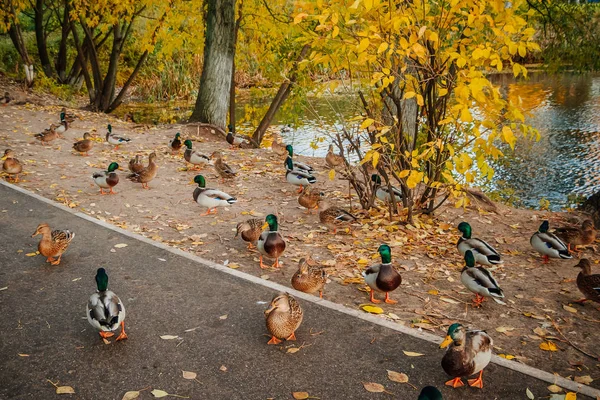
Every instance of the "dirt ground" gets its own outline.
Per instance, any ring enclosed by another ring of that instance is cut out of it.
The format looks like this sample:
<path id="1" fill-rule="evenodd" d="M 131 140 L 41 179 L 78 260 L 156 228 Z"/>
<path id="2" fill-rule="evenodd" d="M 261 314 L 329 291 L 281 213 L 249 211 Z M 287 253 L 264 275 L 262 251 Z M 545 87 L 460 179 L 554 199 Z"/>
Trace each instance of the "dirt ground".
<path id="1" fill-rule="evenodd" d="M 515 209 L 497 204 L 494 212 L 474 207 L 456 209 L 450 202 L 439 209 L 434 218 L 420 216 L 413 226 L 400 221 L 389 222 L 383 209 L 361 214 L 360 224 L 350 233 L 331 234 L 319 222 L 317 214 L 307 215 L 297 202 L 296 189 L 285 181 L 283 159 L 267 149 L 230 150 L 222 135 L 183 126 L 143 126 L 76 109 L 67 110 L 79 116 L 62 138 L 44 147 L 32 136 L 58 120 L 61 106 L 57 100 L 45 99 L 35 104 L 0 106 L 0 151 L 11 147 L 24 165 L 24 174 L 19 186 L 126 229 L 254 275 L 288 285 L 300 258 L 310 255 L 327 268 L 331 280 L 325 289 L 325 298 L 350 307 L 357 307 L 368 302 L 367 288 L 360 274 L 369 263 L 378 262 L 377 247 L 384 242 L 391 246 L 394 261 L 402 275 L 402 286 L 390 295 L 399 302 L 395 305 L 384 304 L 382 317 L 442 335 L 451 323 L 457 321 L 475 328 L 487 330 L 493 336 L 496 352 L 523 363 L 600 388 L 599 334 L 600 312 L 592 302 L 582 306 L 573 302 L 582 297 L 575 284 L 577 260 L 554 260 L 545 266 L 528 243 L 543 219 L 549 219 L 552 226 L 583 220 L 581 215 Z M 506 295 L 506 307 L 488 300 L 480 310 L 471 308 L 472 295 L 460 283 L 460 272 L 464 264 L 456 248 L 459 236 L 456 225 L 467 220 L 473 227 L 474 236 L 486 240 L 500 251 L 505 261 L 503 265 L 492 269 Z M 207 187 L 218 188 L 237 198 L 237 203 L 227 208 L 220 208 L 217 215 L 200 216 L 205 210 L 193 201 L 195 171 L 188 170 L 181 154 L 171 155 L 167 144 L 177 131 L 194 142 L 194 148 L 208 155 L 219 149 L 228 164 L 238 171 L 238 178 L 222 184 L 210 165 L 200 172 L 206 177 Z M 281 230 L 289 243 L 279 270 L 258 268 L 258 252 L 246 250 L 246 242 L 234 238 L 236 223 L 252 217 L 262 218 L 270 213 L 279 214 Z M 154 151 L 158 154 L 159 174 L 147 190 L 125 179 L 128 161 L 137 153 L 146 156 Z M 324 160 L 298 157 L 316 168 L 317 186 L 335 204 L 349 208 L 347 183 L 337 178 L 330 182 Z M 114 160 L 120 164 L 120 181 L 115 189 L 118 194 L 101 196 L 91 177 L 93 172 L 103 170 Z M 77 154 L 70 147 L 87 131 L 95 133 L 98 139 L 88 157 Z M 103 140 L 108 122 L 113 125 L 113 132 L 129 137 L 133 140 L 117 150 Z M 591 247 L 581 253 L 592 260 L 596 274 L 600 269 L 597 256 Z"/>

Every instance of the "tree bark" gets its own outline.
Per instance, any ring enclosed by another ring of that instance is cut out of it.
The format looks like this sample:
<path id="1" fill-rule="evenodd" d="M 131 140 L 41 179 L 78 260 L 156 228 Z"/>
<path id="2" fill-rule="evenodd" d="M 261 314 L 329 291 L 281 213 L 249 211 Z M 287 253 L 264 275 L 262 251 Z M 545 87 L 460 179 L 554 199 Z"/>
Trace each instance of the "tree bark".
<path id="1" fill-rule="evenodd" d="M 113 27 L 113 41 L 112 48 L 109 60 L 109 65 L 102 85 L 102 89 L 96 99 L 96 106 L 98 110 L 105 111 L 108 109 L 113 97 L 117 71 L 119 61 L 125 38 L 122 27 L 118 22 Z"/>
<path id="2" fill-rule="evenodd" d="M 233 57 L 231 77 L 230 96 L 229 105 L 229 123 L 230 131 L 235 134 L 236 117 L 235 114 L 236 109 L 235 88 L 235 74 L 236 70 L 235 57 L 237 48 L 237 44 L 238 34 L 240 27 L 243 15 L 243 0 L 239 4 L 238 12 L 238 16 L 235 22 L 234 33 L 234 40 L 233 49 L 234 47 Z"/>
<path id="3" fill-rule="evenodd" d="M 24 68 L 26 77 L 26 83 L 28 87 L 32 87 L 34 78 L 33 71 L 33 65 L 27 51 L 21 32 L 20 25 L 16 19 L 10 22 L 10 27 L 8 33 L 24 64 Z M 11 8 L 14 14 L 14 7 Z"/>
<path id="4" fill-rule="evenodd" d="M 304 59 L 310 48 L 310 45 L 304 45 L 293 67 L 288 79 L 281 84 L 278 91 L 270 105 L 269 108 L 253 134 L 252 138 L 256 145 L 260 146 L 266 130 L 270 125 L 276 113 L 280 107 L 285 101 L 289 95 L 293 84 L 294 84 L 297 79 L 297 64 Z"/>
<path id="5" fill-rule="evenodd" d="M 209 123 L 222 127 L 226 127 L 226 121 L 229 104 L 234 53 L 235 11 L 235 0 L 208 0 L 206 32 L 205 37 L 203 70 L 201 75 L 199 92 L 190 121 Z"/>
<path id="6" fill-rule="evenodd" d="M 53 68 L 48 54 L 46 36 L 44 21 L 44 0 L 36 0 L 34 10 L 34 18 L 35 34 L 38 53 L 43 71 L 47 77 L 53 77 Z"/>
<path id="7" fill-rule="evenodd" d="M 59 81 L 62 83 L 66 83 L 68 79 L 66 72 L 67 68 L 67 42 L 71 27 L 69 20 L 69 2 L 65 0 L 64 7 L 63 18 L 61 22 L 61 40 L 59 44 L 59 48 L 56 61 L 55 67 L 58 77 Z"/>

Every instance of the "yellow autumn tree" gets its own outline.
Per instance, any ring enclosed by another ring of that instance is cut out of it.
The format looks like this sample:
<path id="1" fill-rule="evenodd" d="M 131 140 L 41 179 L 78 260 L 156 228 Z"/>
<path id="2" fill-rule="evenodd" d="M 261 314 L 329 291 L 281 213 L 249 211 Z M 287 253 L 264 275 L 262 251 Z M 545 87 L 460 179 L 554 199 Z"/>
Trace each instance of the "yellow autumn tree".
<path id="1" fill-rule="evenodd" d="M 518 135 L 530 137 L 538 134 L 525 124 L 519 99 L 508 99 L 488 80 L 488 74 L 510 68 L 515 77 L 528 74 L 526 68 L 514 61 L 516 55 L 523 57 L 540 47 L 532 40 L 536 31 L 527 24 L 528 11 L 525 0 L 429 0 L 398 2 L 388 2 L 377 0 L 318 0 L 298 3 L 294 23 L 304 27 L 303 43 L 310 43 L 312 50 L 308 61 L 330 72 L 343 72 L 341 83 L 361 86 L 360 97 L 365 114 L 349 122 L 337 141 L 341 151 L 341 144 L 350 142 L 350 153 L 362 160 L 362 186 L 369 186 L 371 172 L 367 164 L 377 169 L 387 185 L 397 184 L 403 193 L 402 202 L 411 221 L 415 207 L 432 213 L 448 196 L 459 196 L 458 205 L 464 204 L 463 185 L 473 182 L 477 175 L 487 177 L 494 176 L 489 160 L 503 156 L 502 146 L 514 147 Z M 371 189 L 361 194 L 373 198 Z M 348 172 L 356 176 L 356 169 Z M 359 126 L 352 129 L 351 122 Z"/>

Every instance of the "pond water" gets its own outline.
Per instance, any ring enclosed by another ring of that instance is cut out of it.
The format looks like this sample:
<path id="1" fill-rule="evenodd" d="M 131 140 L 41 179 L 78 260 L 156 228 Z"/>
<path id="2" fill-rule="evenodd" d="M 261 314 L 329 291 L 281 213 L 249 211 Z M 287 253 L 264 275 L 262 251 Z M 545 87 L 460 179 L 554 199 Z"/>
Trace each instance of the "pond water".
<path id="1" fill-rule="evenodd" d="M 526 122 L 539 130 L 542 139 L 537 142 L 522 139 L 518 140 L 515 150 L 505 149 L 506 158 L 495 165 L 496 174 L 488 188 L 509 197 L 521 205 L 537 209 L 543 203 L 555 210 L 571 206 L 577 196 L 587 197 L 600 189 L 598 175 L 600 171 L 600 75 L 577 75 L 573 74 L 551 75 L 532 73 L 527 80 L 517 80 L 506 74 L 493 76 L 492 81 L 501 87 L 506 96 L 515 97 L 520 96 L 528 113 Z M 296 153 L 313 156 L 324 156 L 327 149 L 327 135 L 341 128 L 339 121 L 361 114 L 355 98 L 340 96 L 306 98 L 301 104 L 290 102 L 278 114 L 274 123 L 278 127 L 285 142 L 292 144 Z M 120 108 L 118 113 L 133 112 L 140 122 L 167 122 L 186 118 L 191 112 L 192 104 L 141 106 L 131 104 Z M 238 130 L 250 132 L 266 108 L 273 92 L 252 92 L 243 92 L 238 99 Z M 310 143 L 318 143 L 316 150 Z"/>

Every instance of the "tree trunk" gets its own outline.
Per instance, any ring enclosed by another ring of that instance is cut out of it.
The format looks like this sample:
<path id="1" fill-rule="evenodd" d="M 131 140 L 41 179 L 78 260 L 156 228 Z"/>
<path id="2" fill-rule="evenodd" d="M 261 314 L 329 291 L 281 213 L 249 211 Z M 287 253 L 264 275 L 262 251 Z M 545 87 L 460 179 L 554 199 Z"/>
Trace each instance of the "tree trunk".
<path id="1" fill-rule="evenodd" d="M 236 117 L 235 114 L 236 109 L 235 88 L 235 75 L 236 69 L 235 58 L 237 47 L 238 32 L 239 32 L 243 14 L 243 0 L 239 4 L 238 12 L 238 16 L 235 22 L 234 35 L 234 42 L 233 46 L 234 50 L 233 55 L 233 59 L 231 77 L 230 95 L 229 106 L 229 123 L 230 131 L 235 134 Z"/>
<path id="2" fill-rule="evenodd" d="M 27 51 L 22 35 L 19 23 L 14 19 L 10 25 L 8 33 L 24 64 L 24 68 L 26 79 L 26 83 L 29 88 L 33 85 L 34 74 L 33 71 L 33 65 Z"/>
<path id="3" fill-rule="evenodd" d="M 59 48 L 56 61 L 55 67 L 58 77 L 59 81 L 62 83 L 66 83 L 68 79 L 67 72 L 66 74 L 67 66 L 67 42 L 71 27 L 69 20 L 69 2 L 65 0 L 63 18 L 61 24 L 61 40 L 59 44 Z"/>
<path id="4" fill-rule="evenodd" d="M 96 99 L 96 106 L 99 111 L 107 111 L 113 98 L 116 81 L 117 70 L 125 36 L 122 31 L 122 28 L 118 22 L 113 27 L 113 41 L 112 48 L 109 60 L 109 64 L 103 83 L 102 88 Z"/>
<path id="5" fill-rule="evenodd" d="M 288 79 L 281 84 L 278 91 L 270 105 L 269 108 L 253 134 L 252 138 L 256 145 L 260 146 L 267 128 L 269 127 L 275 115 L 280 107 L 285 101 L 289 95 L 293 84 L 297 79 L 297 70 L 296 70 L 298 63 L 303 60 L 311 46 L 308 45 L 304 45 L 293 67 Z"/>
<path id="6" fill-rule="evenodd" d="M 213 124 L 225 128 L 229 102 L 234 53 L 235 9 L 235 0 L 207 0 L 208 4 L 204 51 L 204 60 L 198 97 L 190 121 L 195 121 Z"/>
<path id="7" fill-rule="evenodd" d="M 53 68 L 48 54 L 44 22 L 44 0 L 36 0 L 34 10 L 34 19 L 36 42 L 42 68 L 47 77 L 53 77 Z"/>

